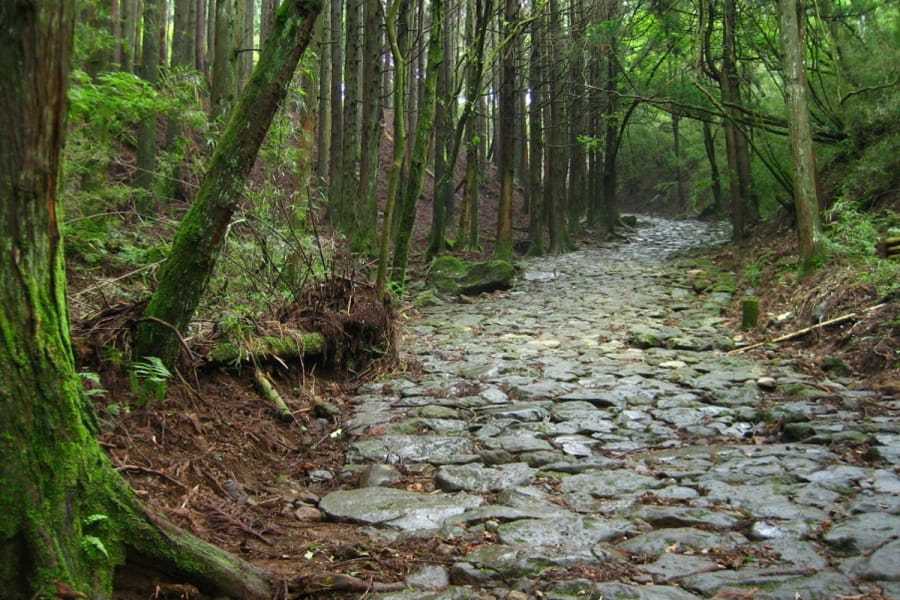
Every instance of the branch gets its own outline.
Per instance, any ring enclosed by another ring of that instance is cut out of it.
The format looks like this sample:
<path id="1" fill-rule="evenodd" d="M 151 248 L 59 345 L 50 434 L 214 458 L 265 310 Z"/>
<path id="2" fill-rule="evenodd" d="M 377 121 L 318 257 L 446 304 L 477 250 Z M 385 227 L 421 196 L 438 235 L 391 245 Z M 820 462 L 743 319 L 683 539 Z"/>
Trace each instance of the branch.
<path id="1" fill-rule="evenodd" d="M 860 313 L 853 312 L 798 330 L 771 340 L 767 340 L 732 350 L 728 354 L 736 354 L 771 343 L 779 343 L 800 337 L 815 330 L 856 319 L 860 316 Z M 869 313 L 887 305 L 882 303 L 863 310 L 862 313 Z"/>

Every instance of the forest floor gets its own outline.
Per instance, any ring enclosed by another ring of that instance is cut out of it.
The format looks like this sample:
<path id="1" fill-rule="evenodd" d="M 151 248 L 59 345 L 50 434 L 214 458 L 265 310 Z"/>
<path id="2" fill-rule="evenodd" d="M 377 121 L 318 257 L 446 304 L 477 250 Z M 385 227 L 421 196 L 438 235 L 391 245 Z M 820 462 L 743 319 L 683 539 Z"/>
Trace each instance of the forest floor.
<path id="1" fill-rule="evenodd" d="M 412 565 L 442 562 L 449 551 L 447 543 L 467 544 L 465 540 L 414 539 L 377 544 L 356 525 L 322 520 L 314 515 L 301 515 L 318 498 L 347 484 L 340 477 L 350 437 L 335 434 L 333 424 L 345 422 L 356 408 L 345 400 L 362 381 L 309 364 L 279 370 L 278 387 L 294 413 L 294 421 L 279 424 L 268 404 L 256 393 L 250 366 L 242 370 L 214 368 L 180 373 L 180 382 L 171 385 L 165 401 L 144 409 L 126 405 L 130 390 L 127 380 L 103 381 L 109 392 L 96 398 L 103 429 L 101 441 L 115 465 L 143 500 L 181 527 L 283 577 L 292 597 L 334 597 L 339 591 L 358 598 L 377 588 L 368 584 L 402 582 Z M 751 332 L 740 331 L 740 299 L 737 294 L 727 313 L 736 338 L 743 343 L 762 342 L 821 321 L 855 313 L 839 326 L 820 328 L 783 343 L 763 344 L 749 354 L 791 356 L 811 375 L 841 368 L 859 389 L 878 389 L 885 397 L 900 394 L 900 371 L 895 347 L 900 335 L 900 308 L 896 298 L 880 298 L 861 270 L 848 263 L 821 268 L 798 281 L 791 270 L 796 261 L 794 232 L 776 225 L 759 226 L 743 244 L 718 246 L 701 257 L 741 279 L 740 289 L 752 286 L 760 292 L 763 325 Z M 164 597 L 165 585 L 184 583 L 131 570 L 117 582 L 118 598 Z M 430 219 L 430 203 L 422 201 L 419 209 L 411 263 L 413 278 L 422 274 L 422 254 Z M 489 175 L 481 196 L 481 215 L 496 215 L 498 189 Z M 486 219 L 482 235 L 484 257 L 492 251 L 493 223 Z M 397 325 L 401 327 L 414 308 L 397 306 Z M 528 223 L 522 220 L 515 225 L 516 237 L 524 241 Z M 413 361 L 392 366 L 398 371 L 417 369 Z M 599 233 L 584 231 L 579 239 L 595 241 Z M 376 366 L 368 376 L 386 374 Z M 792 314 L 776 324 L 776 315 Z M 429 197 L 430 182 L 422 196 Z"/>

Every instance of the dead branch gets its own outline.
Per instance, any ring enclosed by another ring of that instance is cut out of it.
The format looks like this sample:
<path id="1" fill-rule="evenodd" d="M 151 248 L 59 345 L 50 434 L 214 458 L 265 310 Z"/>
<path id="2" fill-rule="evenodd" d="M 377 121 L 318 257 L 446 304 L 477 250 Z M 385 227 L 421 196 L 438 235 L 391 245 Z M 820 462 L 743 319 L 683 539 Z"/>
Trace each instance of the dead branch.
<path id="1" fill-rule="evenodd" d="M 732 350 L 727 354 L 735 354 L 739 353 L 768 344 L 779 343 L 800 337 L 815 330 L 853 320 L 859 318 L 860 314 L 869 313 L 884 307 L 886 304 L 882 303 L 863 310 L 862 313 L 853 312 L 825 321 L 813 325 L 770 340 L 766 340 Z"/>

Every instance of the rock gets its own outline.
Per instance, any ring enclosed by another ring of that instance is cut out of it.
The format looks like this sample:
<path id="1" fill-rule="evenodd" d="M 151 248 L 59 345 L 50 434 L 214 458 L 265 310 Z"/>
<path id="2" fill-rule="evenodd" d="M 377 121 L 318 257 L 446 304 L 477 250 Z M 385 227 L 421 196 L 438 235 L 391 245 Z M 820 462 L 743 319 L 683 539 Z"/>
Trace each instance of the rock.
<path id="1" fill-rule="evenodd" d="M 293 516 L 299 521 L 305 522 L 312 521 L 318 521 L 322 520 L 323 516 L 320 510 L 311 506 L 301 505 L 292 511 Z"/>
<path id="2" fill-rule="evenodd" d="M 463 493 L 451 494 L 442 493 L 420 494 L 392 488 L 364 488 L 353 490 L 340 490 L 329 494 L 322 498 L 319 507 L 330 519 L 345 520 L 368 524 L 381 524 L 407 531 L 434 531 L 440 528 L 446 518 L 463 513 L 466 509 L 480 506 L 483 502 L 482 498 Z"/>
<path id="3" fill-rule="evenodd" d="M 389 485 L 401 480 L 401 474 L 394 466 L 378 463 L 367 465 L 360 474 L 359 481 L 359 487 L 373 487 Z"/>
<path id="4" fill-rule="evenodd" d="M 472 265 L 459 281 L 459 293 L 466 295 L 473 295 L 500 290 L 506 290 L 512 287 L 515 275 L 515 268 L 509 263 L 502 260 L 492 260 L 492 261 L 476 263 Z"/>
<path id="5" fill-rule="evenodd" d="M 443 566 L 426 566 L 415 571 L 406 577 L 405 581 L 410 588 L 421 590 L 434 591 L 441 590 L 447 588 L 450 583 L 450 579 L 448 571 Z"/>
<path id="6" fill-rule="evenodd" d="M 578 548 L 589 547 L 601 542 L 637 533 L 637 528 L 628 521 L 619 519 L 595 519 L 585 518 L 573 513 L 564 513 L 545 518 L 521 520 L 502 524 L 499 529 L 501 543 L 512 545 L 525 544 L 536 546 L 571 547 Z"/>
<path id="7" fill-rule="evenodd" d="M 816 431 L 811 423 L 807 422 L 794 422 L 784 424 L 782 431 L 782 437 L 785 441 L 792 442 L 801 441 L 810 438 L 816 434 Z"/>
<path id="8" fill-rule="evenodd" d="M 777 382 L 775 378 L 767 376 L 757 378 L 756 384 L 761 390 L 768 391 L 774 391 L 777 387 Z"/>
<path id="9" fill-rule="evenodd" d="M 861 579 L 869 581 L 900 581 L 900 539 L 896 539 L 877 548 L 870 554 L 850 563 L 849 570 L 850 574 Z"/>
<path id="10" fill-rule="evenodd" d="M 441 293 L 458 293 L 468 295 L 473 295 L 511 288 L 515 275 L 515 270 L 512 265 L 505 261 L 495 260 L 485 262 L 469 263 L 451 255 L 442 255 L 433 261 L 427 272 L 428 283 Z"/>
<path id="11" fill-rule="evenodd" d="M 821 366 L 822 370 L 832 375 L 840 377 L 847 377 L 851 375 L 852 371 L 845 361 L 837 357 L 824 357 Z"/>
<path id="12" fill-rule="evenodd" d="M 526 485 L 532 482 L 537 471 L 524 463 L 511 463 L 492 468 L 476 464 L 455 466 L 455 465 L 444 466 L 439 469 L 435 478 L 437 486 L 444 491 L 457 491 L 461 490 L 477 492 L 485 492 L 498 491 L 521 485 Z"/>

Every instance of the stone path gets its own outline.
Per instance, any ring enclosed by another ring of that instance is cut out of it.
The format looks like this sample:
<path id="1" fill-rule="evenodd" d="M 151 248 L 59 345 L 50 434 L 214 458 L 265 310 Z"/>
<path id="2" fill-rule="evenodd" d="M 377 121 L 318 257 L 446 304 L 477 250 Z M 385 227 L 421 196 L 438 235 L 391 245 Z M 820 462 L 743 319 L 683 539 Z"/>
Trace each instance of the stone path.
<path id="1" fill-rule="evenodd" d="M 464 553 L 447 544 L 447 562 L 419 569 L 410 576 L 408 591 L 370 596 L 381 598 L 626 598 L 686 600 L 699 598 L 824 599 L 881 591 L 887 597 L 900 598 L 900 401 L 848 389 L 848 381 L 805 377 L 784 360 L 763 364 L 723 352 L 733 344 L 718 315 L 729 294 L 695 295 L 687 273 L 670 257 L 724 234 L 699 223 L 644 218 L 634 241 L 528 261 L 517 286 L 505 294 L 430 307 L 409 325 L 403 349 L 422 367 L 420 374 L 369 385 L 354 400 L 359 410 L 343 428 L 354 436 L 347 469 L 359 474 L 360 488 L 328 493 L 318 506 L 331 518 L 361 522 L 376 537 L 455 535 L 472 541 Z"/>

